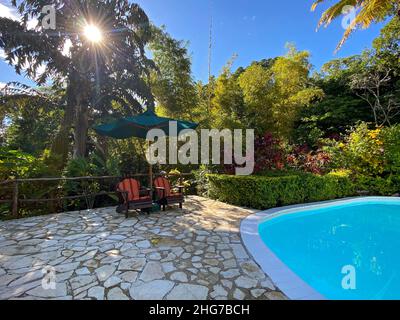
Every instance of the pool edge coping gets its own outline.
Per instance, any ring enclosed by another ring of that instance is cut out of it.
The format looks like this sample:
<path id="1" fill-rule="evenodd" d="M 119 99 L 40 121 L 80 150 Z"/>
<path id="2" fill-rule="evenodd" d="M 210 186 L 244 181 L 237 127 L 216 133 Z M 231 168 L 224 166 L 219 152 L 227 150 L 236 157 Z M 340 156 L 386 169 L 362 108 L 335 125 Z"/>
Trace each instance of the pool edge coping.
<path id="1" fill-rule="evenodd" d="M 337 203 L 343 203 L 352 202 L 356 200 L 361 202 L 375 200 L 391 200 L 400 201 L 400 198 L 394 197 L 385 197 L 371 196 L 369 197 L 355 197 L 292 205 L 268 209 L 248 216 L 241 221 L 240 228 L 240 234 L 243 242 L 246 248 L 253 258 L 259 265 L 266 275 L 270 277 L 275 286 L 279 288 L 289 299 L 298 300 L 329 300 L 327 298 L 309 285 L 296 274 L 275 255 L 262 240 L 258 231 L 258 226 L 266 220 L 271 219 L 279 215 L 289 214 L 297 211 L 291 211 L 295 209 L 322 208 Z"/>

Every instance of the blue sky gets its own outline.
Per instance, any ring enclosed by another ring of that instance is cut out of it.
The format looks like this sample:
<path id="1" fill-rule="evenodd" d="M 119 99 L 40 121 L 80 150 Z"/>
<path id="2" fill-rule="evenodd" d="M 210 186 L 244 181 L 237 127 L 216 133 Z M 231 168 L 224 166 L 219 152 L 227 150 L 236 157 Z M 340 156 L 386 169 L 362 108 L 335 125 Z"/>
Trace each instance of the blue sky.
<path id="1" fill-rule="evenodd" d="M 341 21 L 336 21 L 327 28 L 323 28 L 316 32 L 317 23 L 321 13 L 326 6 L 322 6 L 315 12 L 309 11 L 313 0 L 284 0 L 278 1 L 263 0 L 137 0 L 149 17 L 151 21 L 157 25 L 165 25 L 169 33 L 175 38 L 189 41 L 189 50 L 192 57 L 194 79 L 206 81 L 208 72 L 208 48 L 210 13 L 212 12 L 214 26 L 213 30 L 212 73 L 216 76 L 234 53 L 238 55 L 233 67 L 246 66 L 255 60 L 277 56 L 285 53 L 285 42 L 294 42 L 299 49 L 311 51 L 311 63 L 318 69 L 326 62 L 332 59 L 359 53 L 364 49 L 371 46 L 372 41 L 379 33 L 380 25 L 375 25 L 367 30 L 358 31 L 351 36 L 339 53 L 334 54 L 334 50 L 344 31 L 341 25 Z M 22 81 L 22 77 L 15 74 L 12 67 L 6 65 L 5 61 L 0 61 L 0 82 L 6 82 L 15 80 Z M 8 4 L 8 1 L 0 0 L 0 4 Z"/>

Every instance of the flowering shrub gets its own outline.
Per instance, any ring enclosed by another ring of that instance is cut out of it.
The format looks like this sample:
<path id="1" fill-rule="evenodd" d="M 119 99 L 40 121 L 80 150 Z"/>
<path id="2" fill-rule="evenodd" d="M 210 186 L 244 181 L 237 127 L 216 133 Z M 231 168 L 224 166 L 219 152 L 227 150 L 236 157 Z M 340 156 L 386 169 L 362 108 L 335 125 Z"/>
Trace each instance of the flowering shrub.
<path id="1" fill-rule="evenodd" d="M 386 177 L 391 174 L 396 174 L 400 173 L 400 126 L 370 129 L 366 123 L 362 123 L 354 128 L 344 140 L 339 142 L 332 141 L 328 151 L 332 158 L 332 166 L 335 168 L 343 168 L 351 170 L 355 175 L 376 176 Z"/>
<path id="2" fill-rule="evenodd" d="M 282 170 L 285 166 L 285 160 L 284 151 L 281 146 L 281 142 L 278 138 L 274 138 L 272 134 L 268 132 L 262 136 L 257 137 L 255 140 L 255 173 L 261 172 L 267 170 Z"/>
<path id="3" fill-rule="evenodd" d="M 285 151 L 280 140 L 273 137 L 272 133 L 266 132 L 263 136 L 259 136 L 255 137 L 254 144 L 254 158 L 255 162 L 254 171 L 255 174 L 260 174 L 264 172 L 269 171 L 283 170 L 285 167 Z M 239 165 L 236 164 L 224 166 L 224 173 L 229 174 L 234 174 L 235 170 L 233 169 Z"/>
<path id="4" fill-rule="evenodd" d="M 321 175 L 327 171 L 331 159 L 330 154 L 322 150 L 312 151 L 305 145 L 302 146 L 295 146 L 292 151 L 286 158 L 288 166 L 302 171 Z"/>

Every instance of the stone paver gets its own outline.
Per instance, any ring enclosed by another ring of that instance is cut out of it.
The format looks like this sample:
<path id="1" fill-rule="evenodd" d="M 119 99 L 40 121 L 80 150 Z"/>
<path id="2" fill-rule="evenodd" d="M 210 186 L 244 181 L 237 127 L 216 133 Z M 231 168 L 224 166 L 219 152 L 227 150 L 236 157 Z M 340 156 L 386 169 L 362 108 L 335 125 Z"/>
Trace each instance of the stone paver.
<path id="1" fill-rule="evenodd" d="M 175 207 L 165 212 L 133 216 L 127 219 L 122 215 L 115 212 L 115 208 L 104 208 L 34 217 L 0 223 L 0 299 L 138 299 L 168 299 L 172 300 L 193 299 L 286 299 L 249 255 L 241 240 L 239 231 L 240 221 L 254 211 L 195 196 L 189 196 L 182 211 Z"/>

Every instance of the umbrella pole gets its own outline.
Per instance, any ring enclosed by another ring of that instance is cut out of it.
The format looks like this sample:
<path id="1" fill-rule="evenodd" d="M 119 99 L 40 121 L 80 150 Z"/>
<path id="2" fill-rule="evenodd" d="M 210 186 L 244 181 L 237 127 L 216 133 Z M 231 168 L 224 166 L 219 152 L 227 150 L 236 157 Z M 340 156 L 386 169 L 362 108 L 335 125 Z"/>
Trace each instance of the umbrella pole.
<path id="1" fill-rule="evenodd" d="M 153 174 L 152 166 L 150 163 L 149 170 L 149 188 L 153 187 L 152 186 Z"/>
<path id="2" fill-rule="evenodd" d="M 153 164 L 149 163 L 149 184 L 148 186 L 151 190 L 152 188 L 153 174 L 153 170 L 152 165 Z M 148 151 L 150 146 L 150 141 L 148 141 Z"/>

